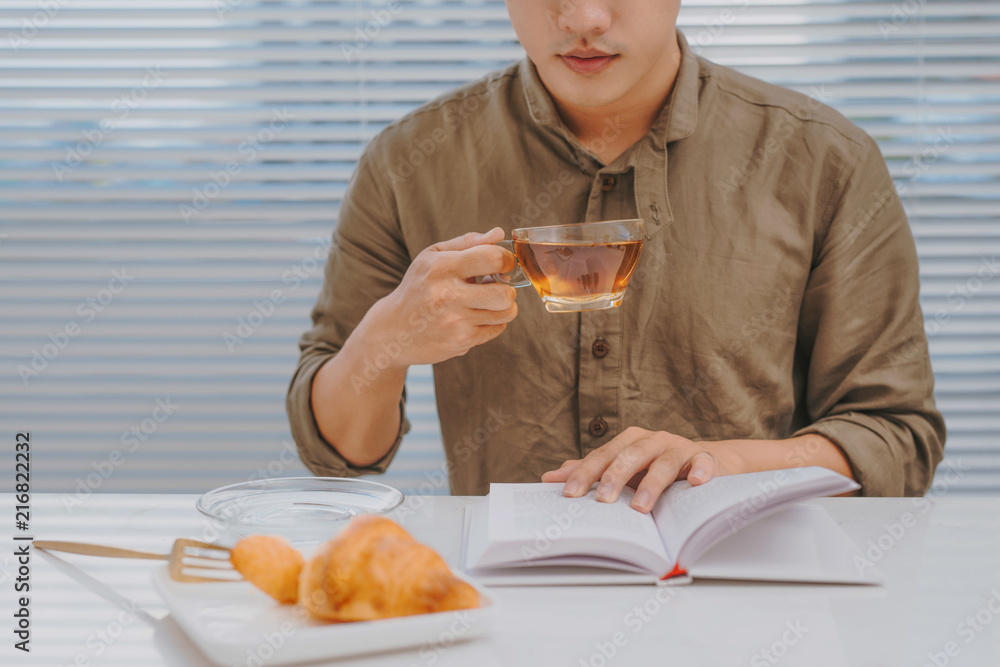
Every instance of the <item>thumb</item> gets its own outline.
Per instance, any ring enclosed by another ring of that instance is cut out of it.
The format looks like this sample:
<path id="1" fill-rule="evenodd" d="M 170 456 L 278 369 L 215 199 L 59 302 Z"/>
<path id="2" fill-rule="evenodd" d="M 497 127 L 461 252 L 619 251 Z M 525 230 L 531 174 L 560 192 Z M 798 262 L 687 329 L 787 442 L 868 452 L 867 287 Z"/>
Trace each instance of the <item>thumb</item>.
<path id="1" fill-rule="evenodd" d="M 493 244 L 503 240 L 505 234 L 502 228 L 498 227 L 494 228 L 484 233 L 470 232 L 461 236 L 436 243 L 430 246 L 429 249 L 439 251 L 461 251 L 479 245 Z"/>

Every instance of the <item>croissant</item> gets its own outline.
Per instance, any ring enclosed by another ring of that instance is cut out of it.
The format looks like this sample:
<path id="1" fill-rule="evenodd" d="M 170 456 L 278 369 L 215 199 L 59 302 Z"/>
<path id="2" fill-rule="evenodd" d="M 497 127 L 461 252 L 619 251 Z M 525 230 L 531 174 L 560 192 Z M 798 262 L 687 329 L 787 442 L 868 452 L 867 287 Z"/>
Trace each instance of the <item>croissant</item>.
<path id="1" fill-rule="evenodd" d="M 479 607 L 478 594 L 472 586 L 455 576 L 441 557 L 433 550 L 418 542 L 396 523 L 383 517 L 366 515 L 357 518 L 333 539 L 321 546 L 305 566 L 300 579 L 299 600 L 313 617 L 328 621 L 360 621 Z"/>
<path id="2" fill-rule="evenodd" d="M 302 556 L 280 538 L 259 536 L 243 539 L 233 550 L 233 564 L 247 580 L 282 603 L 300 602 L 310 615 L 319 620 L 337 622 L 370 620 L 479 607 L 479 597 L 475 589 L 452 573 L 442 558 L 433 550 L 417 541 L 397 523 L 383 517 L 366 515 L 356 518 L 333 539 L 320 546 L 303 567 Z M 297 596 L 288 591 L 292 581 L 297 582 Z"/>
<path id="3" fill-rule="evenodd" d="M 241 539 L 231 551 L 230 560 L 234 567 L 238 571 L 251 583 L 281 603 L 295 603 L 298 599 L 298 591 L 300 574 L 305 562 L 304 557 L 285 540 L 278 536 L 264 536 L 254 535 Z"/>

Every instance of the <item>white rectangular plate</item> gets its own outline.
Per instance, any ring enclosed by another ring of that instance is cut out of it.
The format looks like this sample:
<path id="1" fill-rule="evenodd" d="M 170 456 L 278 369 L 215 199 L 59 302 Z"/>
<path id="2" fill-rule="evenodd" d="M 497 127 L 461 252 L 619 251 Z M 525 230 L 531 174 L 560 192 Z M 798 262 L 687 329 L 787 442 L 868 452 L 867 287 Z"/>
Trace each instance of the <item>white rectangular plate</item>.
<path id="1" fill-rule="evenodd" d="M 207 583 L 182 583 L 171 580 L 166 567 L 154 571 L 153 582 L 177 622 L 209 659 L 219 664 L 243 664 L 254 654 L 263 664 L 275 665 L 385 651 L 416 646 L 447 645 L 483 634 L 494 609 L 495 602 L 476 582 L 465 579 L 479 591 L 482 606 L 476 609 L 353 623 L 322 623 L 307 617 L 303 609 L 296 605 L 281 605 L 247 582 Z"/>

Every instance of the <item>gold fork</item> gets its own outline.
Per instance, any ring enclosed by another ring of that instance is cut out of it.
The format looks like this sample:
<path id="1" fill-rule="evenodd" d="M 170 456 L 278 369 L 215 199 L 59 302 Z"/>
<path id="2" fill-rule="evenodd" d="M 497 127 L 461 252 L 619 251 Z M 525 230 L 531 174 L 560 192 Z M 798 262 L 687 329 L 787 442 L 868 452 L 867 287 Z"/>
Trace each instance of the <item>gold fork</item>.
<path id="1" fill-rule="evenodd" d="M 170 554 L 160 554 L 87 543 L 45 540 L 34 540 L 33 545 L 40 549 L 93 556 L 161 560 L 168 560 L 169 574 L 172 579 L 181 582 L 208 582 L 239 581 L 243 578 L 232 566 L 229 549 L 204 542 L 182 538 L 174 541 Z M 199 575 L 185 573 L 198 570 Z"/>

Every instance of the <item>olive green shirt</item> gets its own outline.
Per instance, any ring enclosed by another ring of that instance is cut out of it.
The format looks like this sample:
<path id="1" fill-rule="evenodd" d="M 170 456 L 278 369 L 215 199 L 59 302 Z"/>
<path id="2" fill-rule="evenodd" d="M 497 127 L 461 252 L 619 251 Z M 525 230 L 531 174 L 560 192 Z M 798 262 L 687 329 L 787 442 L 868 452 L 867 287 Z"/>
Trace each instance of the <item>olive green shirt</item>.
<path id="1" fill-rule="evenodd" d="M 531 287 L 517 291 L 518 316 L 498 338 L 434 366 L 434 380 L 452 494 L 483 494 L 491 482 L 532 482 L 564 461 L 585 455 L 630 426 L 666 431 L 695 440 L 780 439 L 807 433 L 821 433 L 842 448 L 865 495 L 912 495 L 926 492 L 943 449 L 945 426 L 933 398 L 933 381 L 920 307 L 917 258 L 909 225 L 876 142 L 839 114 L 809 97 L 756 80 L 695 56 L 679 34 L 682 62 L 671 96 L 649 133 L 607 166 L 568 132 L 530 60 L 525 59 L 420 107 L 386 128 L 365 148 L 342 204 L 311 329 L 300 340 L 301 357 L 288 393 L 287 410 L 302 460 L 316 475 L 349 476 L 383 472 L 397 452 L 400 438 L 384 458 L 371 466 L 351 466 L 320 436 L 310 405 L 311 381 L 321 365 L 336 353 L 372 304 L 396 288 L 412 259 L 429 245 L 472 231 L 574 222 L 642 217 L 647 225 L 640 261 L 620 308 L 584 313 L 548 313 Z M 606 139 L 621 131 L 618 118 L 608 120 Z M 403 414 L 400 437 L 410 428 Z"/>

